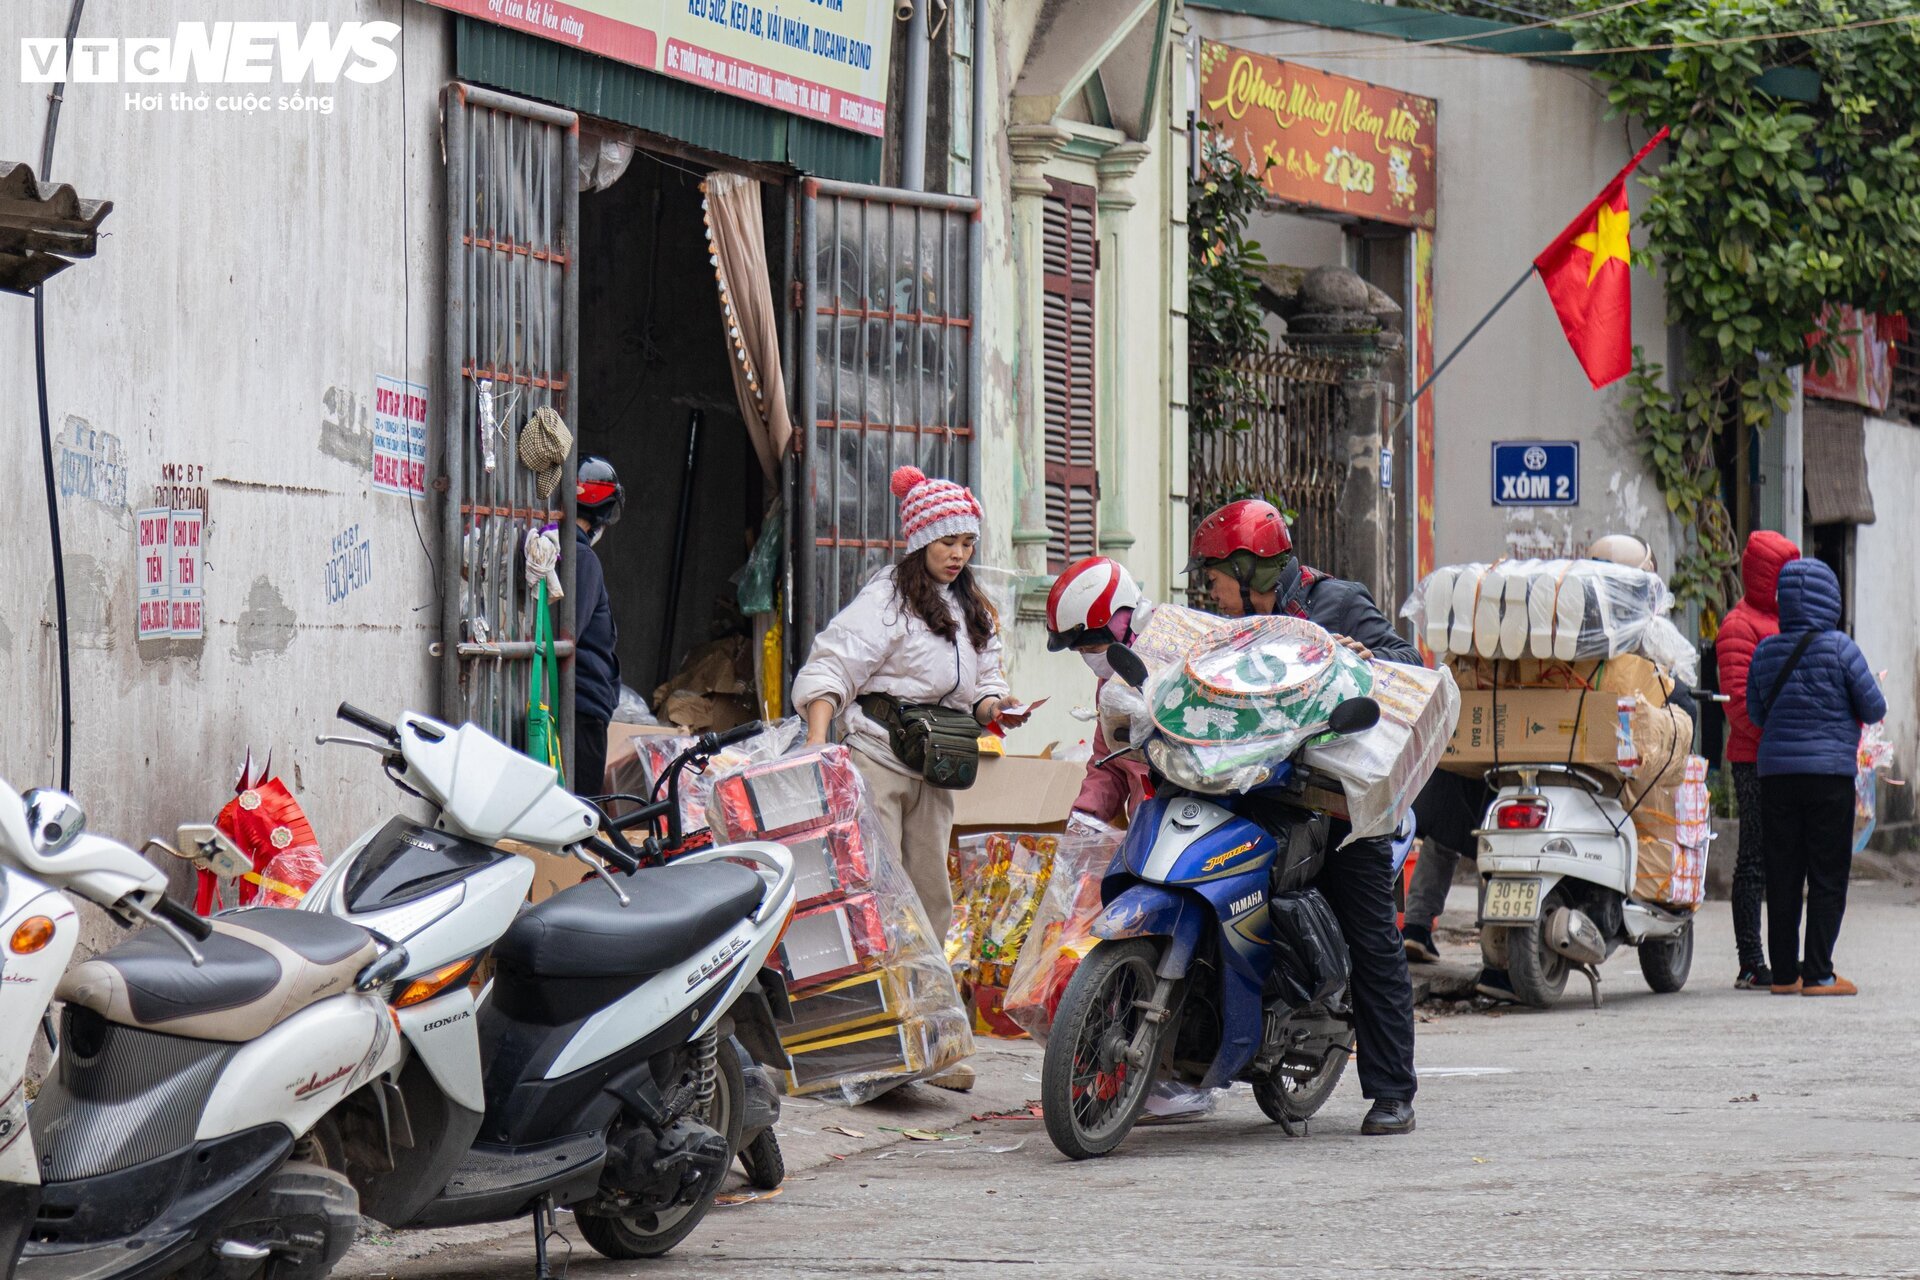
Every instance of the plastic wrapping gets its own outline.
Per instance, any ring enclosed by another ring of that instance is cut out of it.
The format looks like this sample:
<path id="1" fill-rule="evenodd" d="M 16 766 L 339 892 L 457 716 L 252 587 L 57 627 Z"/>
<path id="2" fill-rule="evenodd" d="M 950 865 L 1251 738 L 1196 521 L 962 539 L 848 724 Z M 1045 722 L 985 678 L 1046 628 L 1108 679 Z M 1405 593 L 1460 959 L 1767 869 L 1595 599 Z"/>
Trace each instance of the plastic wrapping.
<path id="1" fill-rule="evenodd" d="M 1692 647 L 1665 616 L 1672 604 L 1672 595 L 1659 575 L 1597 560 L 1504 560 L 1498 562 L 1443 566 L 1425 577 L 1403 605 L 1400 615 L 1413 621 L 1420 637 L 1433 653 L 1568 661 L 1640 653 L 1664 664 L 1691 683 L 1697 676 L 1697 660 Z"/>
<path id="2" fill-rule="evenodd" d="M 1353 839 L 1384 835 L 1395 832 L 1439 762 L 1453 736 L 1459 715 L 1460 696 L 1451 672 L 1380 661 L 1372 663 L 1375 678 L 1371 694 L 1381 707 L 1380 721 L 1366 732 L 1307 747 L 1301 754 L 1301 762 L 1340 781 L 1346 797 Z"/>
<path id="3" fill-rule="evenodd" d="M 1707 858 L 1714 835 L 1711 828 L 1710 798 L 1705 780 L 1708 766 L 1701 756 L 1686 756 L 1678 782 L 1646 789 L 1631 813 L 1637 836 L 1635 896 L 1673 909 L 1696 910 L 1704 900 Z"/>
<path id="4" fill-rule="evenodd" d="M 1317 889 L 1307 888 L 1273 896 L 1268 903 L 1275 955 L 1274 975 L 1280 985 L 1280 994 L 1293 1008 L 1300 1008 L 1333 994 L 1350 976 L 1347 947 L 1329 904 Z"/>
<path id="5" fill-rule="evenodd" d="M 784 545 L 783 505 L 777 500 L 768 511 L 761 533 L 746 563 L 736 576 L 736 597 L 741 613 L 749 616 L 773 613 L 778 590 Z"/>
<path id="6" fill-rule="evenodd" d="M 612 717 L 612 723 L 619 723 L 652 726 L 659 724 L 646 700 L 638 691 L 622 683 L 618 702 Z"/>
<path id="7" fill-rule="evenodd" d="M 736 768 L 716 776 L 707 791 L 714 835 L 723 842 L 773 838 L 796 853 L 796 873 L 808 905 L 796 912 L 776 956 L 788 979 L 797 1023 L 782 1038 L 794 1065 L 786 1082 L 791 1093 L 836 1095 L 850 1105 L 862 1105 L 904 1082 L 937 1074 L 973 1053 L 971 1031 L 951 972 L 913 886 L 869 804 L 863 780 L 843 746 L 775 750 L 791 740 L 786 723 L 750 742 Z"/>
<path id="8" fill-rule="evenodd" d="M 325 859 L 317 845 L 308 844 L 290 847 L 274 856 L 257 872 L 258 890 L 252 905 L 267 907 L 298 908 L 306 894 L 326 871 Z M 246 878 L 250 882 L 256 878 L 251 872 Z"/>
<path id="9" fill-rule="evenodd" d="M 1030 922 L 1027 938 L 1009 975 L 1002 1004 L 1006 1017 L 1042 1044 L 1067 986 L 1080 961 L 1097 941 L 1091 929 L 1101 910 L 1100 884 L 1114 860 L 1125 833 L 1110 828 L 1102 831 L 1061 837 L 1048 883 Z"/>
<path id="10" fill-rule="evenodd" d="M 796 718 L 788 718 L 769 726 L 754 737 L 733 744 L 711 757 L 703 771 L 683 770 L 680 776 L 680 808 L 683 833 L 689 834 L 709 828 L 709 798 L 715 782 L 733 770 L 780 757 L 804 737 L 804 723 Z M 641 735 L 630 739 L 635 753 L 610 762 L 607 784 L 612 792 L 650 796 L 672 761 L 694 744 L 694 736 Z M 612 807 L 615 817 L 631 810 L 634 806 L 617 801 Z"/>
<path id="11" fill-rule="evenodd" d="M 1878 774 L 1891 768 L 1893 761 L 1893 751 L 1883 721 L 1863 725 L 1858 747 L 1855 780 L 1855 812 L 1852 851 L 1856 854 L 1864 850 L 1876 827 Z M 1880 680 L 1884 683 L 1886 672 L 1879 673 Z"/>

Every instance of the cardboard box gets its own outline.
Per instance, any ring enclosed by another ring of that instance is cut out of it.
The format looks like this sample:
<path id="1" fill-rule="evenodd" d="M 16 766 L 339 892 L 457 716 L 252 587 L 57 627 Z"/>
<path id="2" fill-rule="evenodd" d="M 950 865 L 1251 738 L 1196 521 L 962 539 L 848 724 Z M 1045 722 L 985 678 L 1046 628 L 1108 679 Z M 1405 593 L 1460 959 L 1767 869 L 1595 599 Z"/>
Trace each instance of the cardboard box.
<path id="1" fill-rule="evenodd" d="M 1458 725 L 1440 763 L 1443 768 L 1474 775 L 1497 763 L 1572 763 L 1614 770 L 1618 754 L 1618 694 L 1598 691 L 1533 689 L 1462 691 Z M 1692 741 L 1692 723 L 1683 711 L 1653 704 L 1639 698 L 1630 726 L 1645 776 L 1636 779 L 1642 787 L 1680 778 Z"/>
<path id="2" fill-rule="evenodd" d="M 1085 778 L 1087 762 L 1012 755 L 982 758 L 974 787 L 955 793 L 955 836 L 996 831 L 1063 831 Z"/>
<path id="3" fill-rule="evenodd" d="M 563 889 L 569 888 L 589 878 L 597 878 L 585 864 L 576 858 L 552 854 L 515 841 L 502 840 L 495 847 L 528 859 L 535 864 L 535 876 L 528 894 L 528 902 L 539 903 Z"/>
<path id="4" fill-rule="evenodd" d="M 1449 655 L 1444 659 L 1461 691 L 1498 689 L 1503 691 L 1526 688 L 1576 691 L 1584 689 L 1616 694 L 1635 694 L 1657 706 L 1663 704 L 1673 684 L 1651 661 L 1638 655 L 1628 654 L 1605 660 L 1564 661 L 1532 659 L 1508 660 Z"/>

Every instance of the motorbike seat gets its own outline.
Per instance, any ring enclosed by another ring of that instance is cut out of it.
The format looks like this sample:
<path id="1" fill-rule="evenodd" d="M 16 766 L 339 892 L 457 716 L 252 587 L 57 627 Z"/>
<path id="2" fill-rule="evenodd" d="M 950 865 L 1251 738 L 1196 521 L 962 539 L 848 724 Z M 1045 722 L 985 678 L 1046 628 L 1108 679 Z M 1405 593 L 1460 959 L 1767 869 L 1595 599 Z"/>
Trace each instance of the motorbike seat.
<path id="1" fill-rule="evenodd" d="M 647 977 L 688 958 L 747 918 L 760 903 L 765 884 L 757 873 L 735 863 L 717 862 L 687 866 L 646 868 L 614 878 L 631 900 L 626 907 L 596 878 L 568 888 L 525 910 L 496 944 L 494 955 L 503 969 L 541 978 Z"/>
<path id="2" fill-rule="evenodd" d="M 277 908 L 251 908 L 212 918 L 213 936 L 196 944 L 206 962 L 198 967 L 177 943 L 157 929 L 144 930 L 120 945 L 78 964 L 63 977 L 55 993 L 61 999 L 96 1012 L 108 1022 L 170 1035 L 226 1042 L 250 1041 L 314 1002 L 348 990 L 359 973 L 378 956 L 378 947 L 365 929 L 329 915 Z"/>

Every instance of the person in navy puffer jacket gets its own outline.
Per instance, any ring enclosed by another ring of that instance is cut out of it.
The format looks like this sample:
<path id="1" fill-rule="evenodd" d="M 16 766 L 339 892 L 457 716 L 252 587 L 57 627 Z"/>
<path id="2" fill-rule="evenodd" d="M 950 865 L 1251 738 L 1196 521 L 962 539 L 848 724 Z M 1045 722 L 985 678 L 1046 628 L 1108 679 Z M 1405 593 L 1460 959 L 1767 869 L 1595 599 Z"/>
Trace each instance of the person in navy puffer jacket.
<path id="1" fill-rule="evenodd" d="M 1860 648 L 1837 627 L 1843 610 L 1839 584 L 1831 569 L 1819 560 L 1801 559 L 1784 565 L 1777 583 L 1780 631 L 1755 649 L 1746 687 L 1747 714 L 1761 732 L 1758 754 L 1766 864 L 1768 946 L 1774 994 L 1853 995 L 1858 988 L 1833 972 L 1832 954 L 1844 912 L 1852 847 L 1853 785 L 1861 726 L 1885 718 L 1886 702 Z M 1803 890 L 1807 923 L 1804 954 L 1799 937 Z"/>

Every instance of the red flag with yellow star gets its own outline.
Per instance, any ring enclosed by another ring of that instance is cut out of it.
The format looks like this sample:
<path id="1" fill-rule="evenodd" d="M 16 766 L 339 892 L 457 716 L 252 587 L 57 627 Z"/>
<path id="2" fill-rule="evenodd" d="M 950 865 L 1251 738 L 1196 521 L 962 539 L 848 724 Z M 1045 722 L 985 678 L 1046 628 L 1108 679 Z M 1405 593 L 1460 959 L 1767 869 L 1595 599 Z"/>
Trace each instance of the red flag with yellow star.
<path id="1" fill-rule="evenodd" d="M 1625 179 L 1669 133 L 1664 126 L 1534 261 L 1575 354 L 1596 390 L 1629 373 L 1632 357 L 1629 215 Z"/>

